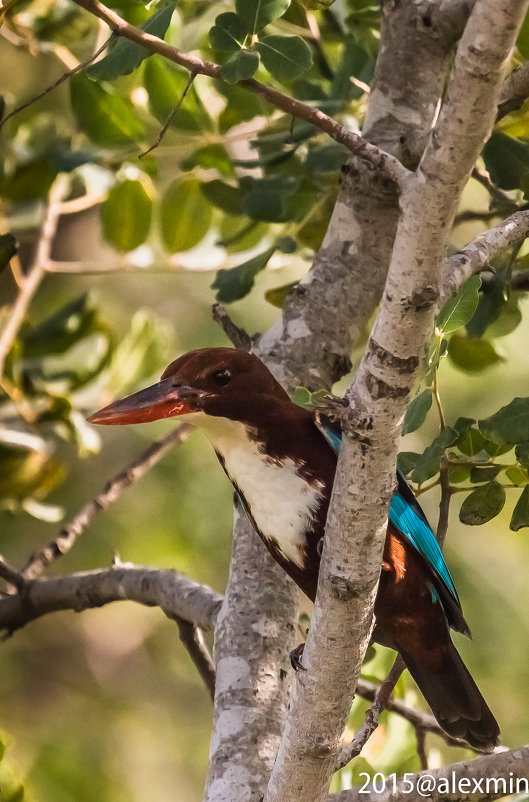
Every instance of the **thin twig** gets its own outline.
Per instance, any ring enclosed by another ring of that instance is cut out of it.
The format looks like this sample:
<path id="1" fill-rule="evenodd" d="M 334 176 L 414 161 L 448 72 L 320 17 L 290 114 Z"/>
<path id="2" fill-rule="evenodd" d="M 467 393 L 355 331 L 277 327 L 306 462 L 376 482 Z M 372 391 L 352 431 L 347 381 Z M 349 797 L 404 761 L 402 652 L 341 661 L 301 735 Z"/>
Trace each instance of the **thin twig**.
<path id="1" fill-rule="evenodd" d="M 192 622 L 176 616 L 174 617 L 178 627 L 180 640 L 187 650 L 193 662 L 205 684 L 212 700 L 214 699 L 215 689 L 215 669 L 213 661 L 204 639 L 202 629 Z"/>
<path id="2" fill-rule="evenodd" d="M 18 106 L 0 121 L 0 130 L 7 121 L 51 92 L 71 77 L 84 69 L 92 63 L 111 43 L 117 37 L 113 31 L 110 36 L 90 58 L 83 62 L 78 64 L 73 68 L 66 72 L 50 85 L 26 102 Z"/>
<path id="3" fill-rule="evenodd" d="M 125 489 L 129 487 L 140 479 L 175 445 L 184 441 L 193 428 L 184 424 L 173 431 L 163 439 L 152 444 L 130 465 L 108 482 L 103 491 L 81 509 L 79 513 L 61 530 L 57 538 L 51 541 L 43 548 L 32 554 L 21 573 L 26 580 L 38 578 L 49 565 L 72 548 L 77 538 L 96 515 L 116 501 Z"/>
<path id="4" fill-rule="evenodd" d="M 34 261 L 28 273 L 23 280 L 23 284 L 10 312 L 5 326 L 0 335 L 0 379 L 2 379 L 5 360 L 19 330 L 31 301 L 46 272 L 46 267 L 49 260 L 61 212 L 61 200 L 64 195 L 68 180 L 64 175 L 59 174 L 52 185 Z"/>
<path id="5" fill-rule="evenodd" d="M 380 714 L 387 706 L 390 697 L 399 678 L 406 666 L 401 656 L 397 655 L 393 666 L 388 675 L 378 688 L 372 705 L 366 712 L 363 726 L 358 730 L 350 744 L 343 748 L 338 756 L 335 769 L 336 771 L 346 766 L 353 758 L 358 756 L 372 734 L 378 726 Z"/>
<path id="6" fill-rule="evenodd" d="M 420 761 L 421 770 L 426 770 L 428 767 L 428 760 L 426 751 L 425 746 L 425 738 L 426 732 L 420 727 L 416 725 L 415 729 L 417 749 L 417 753 Z"/>
<path id="7" fill-rule="evenodd" d="M 233 321 L 221 304 L 215 303 L 212 307 L 212 315 L 215 322 L 219 324 L 233 345 L 239 350 L 250 352 L 252 348 L 253 342 L 251 336 L 243 329 L 238 327 Z"/>
<path id="8" fill-rule="evenodd" d="M 177 103 L 168 116 L 160 130 L 154 142 L 149 148 L 138 155 L 138 159 L 141 159 L 150 153 L 158 147 L 162 141 L 169 126 L 174 118 L 194 81 L 197 73 L 191 72 L 180 98 Z"/>
<path id="9" fill-rule="evenodd" d="M 1 556 L 0 557 L 0 576 L 10 585 L 19 590 L 21 590 L 25 584 L 24 577 Z"/>
<path id="10" fill-rule="evenodd" d="M 332 139 L 345 145 L 353 153 L 369 162 L 389 179 L 399 185 L 409 176 L 409 172 L 399 160 L 376 147 L 317 108 L 312 107 L 254 79 L 239 81 L 239 86 L 263 97 L 276 107 L 289 114 L 312 124 L 329 135 Z M 204 61 L 198 57 L 182 51 L 168 44 L 163 40 L 128 23 L 114 11 L 97 0 L 74 0 L 77 4 L 105 22 L 116 34 L 136 43 L 153 53 L 157 53 L 196 74 L 202 74 L 218 80 L 223 80 L 220 65 L 209 61 Z"/>
<path id="11" fill-rule="evenodd" d="M 489 172 L 475 167 L 472 172 L 472 177 L 485 188 L 494 199 L 500 202 L 505 209 L 509 209 L 512 211 L 516 211 L 518 207 L 517 203 L 510 197 L 506 191 L 502 189 L 492 182 Z"/>

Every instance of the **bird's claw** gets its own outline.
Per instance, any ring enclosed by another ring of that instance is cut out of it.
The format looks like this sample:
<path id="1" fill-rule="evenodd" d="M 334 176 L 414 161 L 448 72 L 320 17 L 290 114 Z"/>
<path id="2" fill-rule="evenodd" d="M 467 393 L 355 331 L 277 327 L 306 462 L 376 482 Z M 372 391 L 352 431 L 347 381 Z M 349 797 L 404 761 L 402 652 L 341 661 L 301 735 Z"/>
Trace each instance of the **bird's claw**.
<path id="1" fill-rule="evenodd" d="M 292 668 L 296 671 L 300 670 L 306 670 L 306 667 L 302 664 L 301 660 L 303 653 L 305 644 L 303 642 L 290 652 L 290 660 Z"/>

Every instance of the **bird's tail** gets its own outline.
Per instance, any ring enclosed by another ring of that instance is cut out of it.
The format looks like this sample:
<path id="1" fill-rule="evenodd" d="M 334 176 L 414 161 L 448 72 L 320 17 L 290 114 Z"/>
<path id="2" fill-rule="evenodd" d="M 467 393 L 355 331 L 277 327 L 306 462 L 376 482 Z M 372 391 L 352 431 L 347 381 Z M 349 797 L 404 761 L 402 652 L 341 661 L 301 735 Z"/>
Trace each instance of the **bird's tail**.
<path id="1" fill-rule="evenodd" d="M 492 713 L 456 649 L 448 637 L 444 643 L 429 654 L 429 659 L 425 660 L 423 654 L 418 662 L 409 654 L 401 650 L 402 656 L 411 674 L 432 710 L 433 714 L 444 731 L 453 738 L 462 739 L 475 748 L 482 751 L 491 751 L 498 744 L 499 727 Z"/>

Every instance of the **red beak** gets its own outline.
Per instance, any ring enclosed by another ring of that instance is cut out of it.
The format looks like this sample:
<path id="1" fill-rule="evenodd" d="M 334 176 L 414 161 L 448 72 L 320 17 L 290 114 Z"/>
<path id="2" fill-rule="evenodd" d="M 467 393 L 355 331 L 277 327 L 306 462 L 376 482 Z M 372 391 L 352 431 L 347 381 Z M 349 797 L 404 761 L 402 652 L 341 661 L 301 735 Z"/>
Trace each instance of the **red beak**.
<path id="1" fill-rule="evenodd" d="M 174 384 L 174 378 L 168 378 L 123 399 L 115 402 L 92 414 L 87 419 L 89 423 L 104 425 L 121 425 L 148 422 L 164 418 L 182 415 L 200 410 L 199 402 L 207 393 L 187 386 L 179 386 Z"/>

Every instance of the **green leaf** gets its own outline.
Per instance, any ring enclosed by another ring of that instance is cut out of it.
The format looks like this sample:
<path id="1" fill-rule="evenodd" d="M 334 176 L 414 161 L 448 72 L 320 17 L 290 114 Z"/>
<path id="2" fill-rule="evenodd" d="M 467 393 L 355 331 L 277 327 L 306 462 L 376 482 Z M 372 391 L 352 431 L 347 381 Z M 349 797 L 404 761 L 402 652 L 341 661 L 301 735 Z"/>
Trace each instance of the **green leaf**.
<path id="1" fill-rule="evenodd" d="M 439 472 L 441 460 L 444 454 L 444 449 L 440 446 L 434 443 L 426 448 L 418 460 L 412 472 L 411 476 L 412 482 L 421 483 L 433 477 Z"/>
<path id="2" fill-rule="evenodd" d="M 243 44 L 247 34 L 245 27 L 237 15 L 231 12 L 227 12 L 217 16 L 215 20 L 215 25 L 209 30 L 209 40 L 212 47 L 216 50 L 223 52 L 236 52 L 240 50 Z"/>
<path id="3" fill-rule="evenodd" d="M 514 508 L 509 526 L 510 529 L 515 532 L 524 527 L 529 527 L 529 484 L 523 490 Z"/>
<path id="4" fill-rule="evenodd" d="M 402 436 L 415 431 L 423 424 L 428 412 L 431 407 L 433 398 L 431 389 L 426 389 L 410 403 L 407 409 L 403 424 L 402 432 Z"/>
<path id="5" fill-rule="evenodd" d="M 479 291 L 481 284 L 481 279 L 478 275 L 473 275 L 464 283 L 459 293 L 445 304 L 436 319 L 436 327 L 444 334 L 452 333 L 468 323 L 472 317 L 478 305 L 479 297 Z"/>
<path id="6" fill-rule="evenodd" d="M 506 470 L 506 475 L 510 482 L 518 487 L 522 487 L 529 484 L 529 475 L 527 470 L 517 465 L 513 465 Z"/>
<path id="7" fill-rule="evenodd" d="M 494 365 L 503 360 L 489 341 L 484 339 L 478 340 L 473 340 L 458 334 L 454 334 L 450 339 L 448 349 L 449 356 L 454 365 L 467 372 L 480 372 Z"/>
<path id="8" fill-rule="evenodd" d="M 218 179 L 215 179 L 201 184 L 201 190 L 210 203 L 231 215 L 239 216 L 243 213 L 242 202 L 242 194 L 239 187 L 235 187 Z"/>
<path id="9" fill-rule="evenodd" d="M 125 38 L 119 38 L 115 44 L 101 60 L 87 69 L 86 74 L 93 79 L 111 81 L 121 76 L 130 74 L 134 70 L 146 59 L 152 55 L 151 51 Z M 164 39 L 174 11 L 174 5 L 169 4 L 161 7 L 150 16 L 140 27 L 146 33 Z"/>
<path id="10" fill-rule="evenodd" d="M 479 429 L 489 439 L 496 443 L 514 445 L 529 442 L 529 397 L 517 397 L 490 417 L 479 421 Z"/>
<path id="11" fill-rule="evenodd" d="M 518 35 L 518 38 L 516 44 L 518 50 L 525 60 L 529 58 L 529 13 L 525 18 Z"/>
<path id="12" fill-rule="evenodd" d="M 461 464 L 463 465 L 456 465 L 449 467 L 448 472 L 448 476 L 450 484 L 455 484 L 463 482 L 469 480 L 471 472 L 471 467 L 468 465 Z"/>
<path id="13" fill-rule="evenodd" d="M 109 193 L 106 200 L 101 208 L 101 217 L 105 239 L 118 250 L 125 252 L 130 251 L 142 244 L 148 236 L 151 221 L 152 201 L 141 182 L 137 180 L 124 180 L 114 186 Z"/>
<path id="14" fill-rule="evenodd" d="M 167 62 L 160 56 L 155 55 L 146 62 L 144 73 L 144 85 L 149 97 L 149 111 L 160 121 L 165 122 L 182 96 L 188 82 L 189 74 L 181 68 Z M 212 130 L 213 126 L 211 118 L 206 110 L 195 89 L 192 85 L 188 90 L 181 106 L 171 120 L 169 127 L 197 133 L 201 133 Z"/>
<path id="15" fill-rule="evenodd" d="M 246 80 L 252 77 L 258 68 L 260 59 L 257 52 L 246 50 L 239 50 L 230 57 L 221 67 L 221 76 L 230 84 L 236 84 L 242 80 Z"/>
<path id="16" fill-rule="evenodd" d="M 198 244 L 208 232 L 211 222 L 213 209 L 202 193 L 200 181 L 193 177 L 173 181 L 164 194 L 160 205 L 160 216 L 162 236 L 165 245 L 171 253 L 188 250 Z"/>
<path id="17" fill-rule="evenodd" d="M 496 478 L 502 467 L 494 465 L 494 466 L 473 466 L 470 473 L 470 481 L 473 483 L 479 483 L 488 482 Z"/>
<path id="18" fill-rule="evenodd" d="M 506 135 L 500 132 L 494 132 L 484 147 L 483 154 L 484 161 L 493 183 L 506 190 L 510 190 L 520 188 L 525 180 L 529 177 L 529 144 Z"/>
<path id="19" fill-rule="evenodd" d="M 219 270 L 211 287 L 217 290 L 216 299 L 222 303 L 230 303 L 243 297 L 248 294 L 253 286 L 255 277 L 258 273 L 264 269 L 276 248 L 271 248 L 238 266 L 230 269 Z"/>
<path id="20" fill-rule="evenodd" d="M 438 445 L 445 449 L 455 444 L 458 440 L 460 436 L 458 431 L 456 429 L 446 426 L 437 436 L 433 442 Z"/>
<path id="21" fill-rule="evenodd" d="M 413 469 L 417 463 L 421 455 L 416 452 L 400 452 L 398 456 L 397 463 L 399 469 L 404 475 L 408 475 Z"/>
<path id="22" fill-rule="evenodd" d="M 505 490 L 497 481 L 493 480 L 471 492 L 464 501 L 460 509 L 459 518 L 462 523 L 473 526 L 484 524 L 498 515 L 503 508 L 506 498 Z"/>
<path id="23" fill-rule="evenodd" d="M 245 192 L 243 199 L 243 210 L 251 219 L 269 222 L 282 222 L 290 218 L 291 212 L 289 201 L 294 196 L 300 185 L 300 179 L 296 176 L 279 173 L 259 179 L 248 177 L 241 180 L 241 185 Z"/>
<path id="24" fill-rule="evenodd" d="M 142 138 L 144 134 L 144 128 L 138 117 L 133 104 L 126 98 L 109 92 L 82 74 L 73 77 L 69 80 L 72 109 L 79 125 L 86 135 L 96 144 L 102 147 L 112 147 L 128 145 Z"/>
<path id="25" fill-rule="evenodd" d="M 1 182 L 0 186 L 2 197 L 15 203 L 23 203 L 47 196 L 51 186 L 57 174 L 57 169 L 47 158 L 40 157 L 21 164 L 17 167 L 14 173 L 10 175 Z"/>
<path id="26" fill-rule="evenodd" d="M 63 353 L 73 344 L 94 330 L 96 314 L 89 297 L 86 293 L 62 307 L 54 314 L 35 327 L 24 332 L 21 338 L 24 357 L 32 357 Z"/>
<path id="27" fill-rule="evenodd" d="M 207 169 L 215 169 L 221 174 L 229 178 L 233 177 L 235 173 L 233 162 L 225 147 L 218 143 L 213 143 L 199 148 L 181 161 L 181 168 L 184 170 L 191 170 L 197 166 Z"/>
<path id="28" fill-rule="evenodd" d="M 11 259 L 18 251 L 18 244 L 14 235 L 10 233 L 0 235 L 0 273 L 6 267 L 8 266 Z"/>
<path id="29" fill-rule="evenodd" d="M 298 283 L 298 281 L 294 281 L 276 288 L 270 289 L 265 292 L 265 300 L 272 305 L 278 308 L 282 309 L 289 293 Z"/>
<path id="30" fill-rule="evenodd" d="M 268 35 L 258 41 L 257 47 L 265 67 L 275 78 L 281 81 L 294 79 L 312 66 L 312 52 L 304 40 L 298 36 L 290 36 Z"/>
<path id="31" fill-rule="evenodd" d="M 475 428 L 468 428 L 461 437 L 457 443 L 457 448 L 465 455 L 473 458 L 478 454 L 485 451 L 486 440 L 480 432 Z M 471 420 L 469 419 L 461 419 L 464 420 Z"/>
<path id="32" fill-rule="evenodd" d="M 458 433 L 460 438 L 464 438 L 467 433 L 472 425 L 476 423 L 476 419 L 465 417 L 459 417 L 454 424 L 452 428 L 454 428 Z"/>
<path id="33" fill-rule="evenodd" d="M 268 24 L 283 15 L 290 5 L 290 0 L 235 0 L 235 7 L 238 17 L 248 33 L 253 34 L 257 33 Z"/>
<path id="34" fill-rule="evenodd" d="M 524 443 L 516 446 L 515 453 L 517 461 L 525 468 L 529 468 L 529 443 Z"/>

